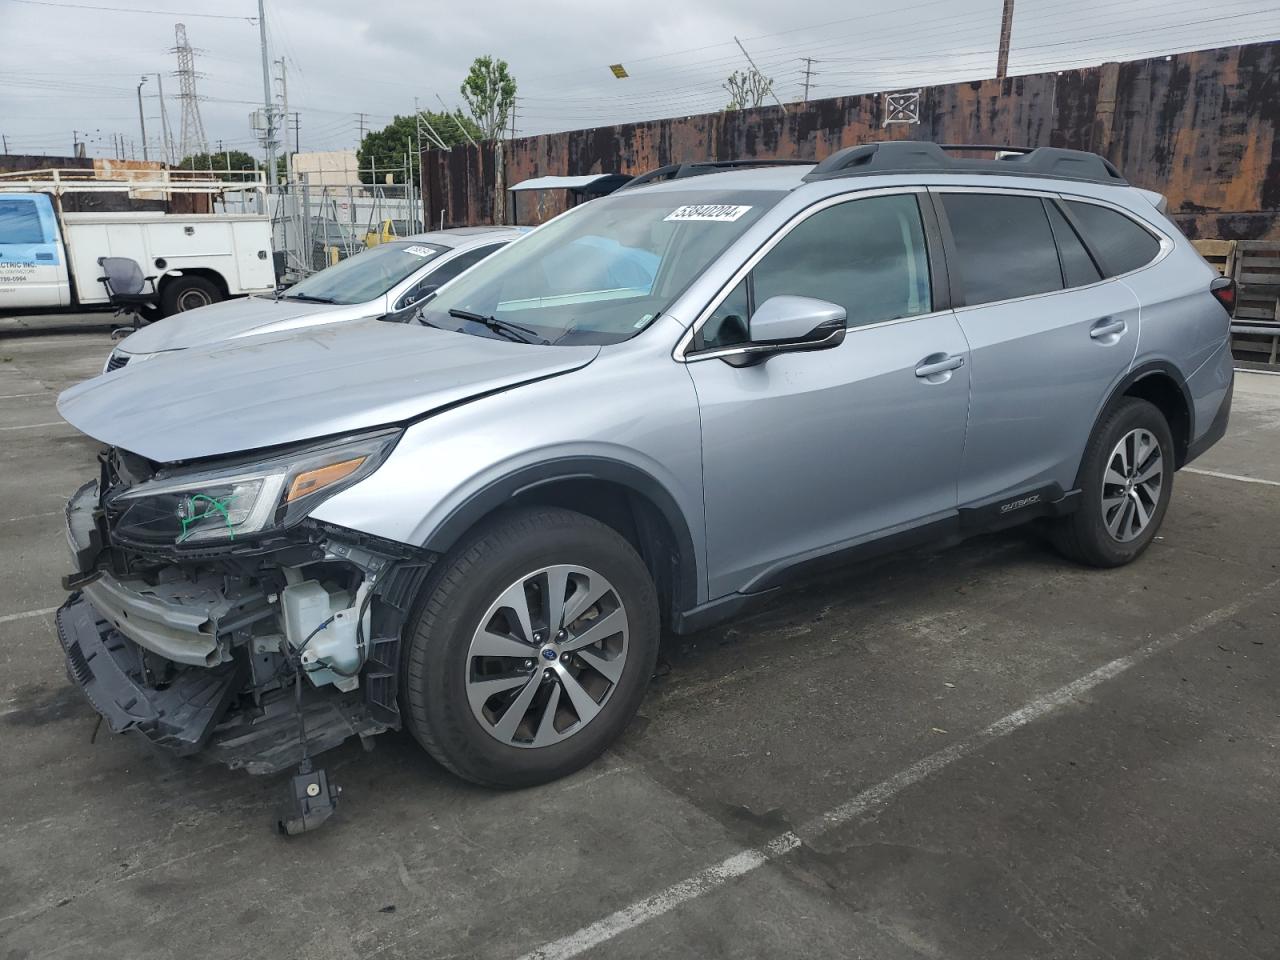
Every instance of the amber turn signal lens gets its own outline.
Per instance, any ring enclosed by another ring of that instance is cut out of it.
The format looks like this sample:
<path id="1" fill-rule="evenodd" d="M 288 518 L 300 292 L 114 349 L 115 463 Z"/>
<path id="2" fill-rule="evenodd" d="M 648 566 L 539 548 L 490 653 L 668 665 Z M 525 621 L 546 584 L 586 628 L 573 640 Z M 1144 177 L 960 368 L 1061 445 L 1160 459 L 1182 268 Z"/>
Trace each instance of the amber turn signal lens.
<path id="1" fill-rule="evenodd" d="M 288 503 L 321 489 L 352 474 L 368 459 L 364 456 L 306 471 L 297 475 L 290 486 L 284 502 Z"/>

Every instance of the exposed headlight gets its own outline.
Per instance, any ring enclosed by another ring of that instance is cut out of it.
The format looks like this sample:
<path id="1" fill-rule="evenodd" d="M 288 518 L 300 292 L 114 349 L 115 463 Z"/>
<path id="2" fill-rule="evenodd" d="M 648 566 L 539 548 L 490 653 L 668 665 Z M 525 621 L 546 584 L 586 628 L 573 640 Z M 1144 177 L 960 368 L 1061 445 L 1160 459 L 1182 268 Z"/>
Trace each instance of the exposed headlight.
<path id="1" fill-rule="evenodd" d="M 273 529 L 287 527 L 304 517 L 323 500 L 369 475 L 383 462 L 399 437 L 398 429 L 320 446 L 311 446 L 252 464 L 243 463 L 218 469 L 185 471 L 162 475 L 109 497 L 105 505 L 112 518 L 112 537 L 128 542 L 178 546 L 230 541 Z"/>
<path id="2" fill-rule="evenodd" d="M 102 372 L 107 373 L 130 364 L 134 364 L 152 359 L 159 354 L 155 353 L 137 353 L 129 354 L 116 349 L 109 354 Z"/>

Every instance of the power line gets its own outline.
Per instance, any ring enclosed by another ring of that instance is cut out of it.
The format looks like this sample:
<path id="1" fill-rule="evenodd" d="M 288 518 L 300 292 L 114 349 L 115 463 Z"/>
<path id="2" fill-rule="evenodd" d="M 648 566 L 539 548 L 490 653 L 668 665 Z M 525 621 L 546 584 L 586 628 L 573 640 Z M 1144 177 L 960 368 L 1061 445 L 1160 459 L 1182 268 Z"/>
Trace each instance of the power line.
<path id="1" fill-rule="evenodd" d="M 12 2 L 58 8 L 72 8 L 76 9 L 123 13 L 132 13 L 165 16 L 181 16 L 185 17 L 256 22 L 255 18 L 223 14 L 214 14 L 195 12 L 184 12 L 126 7 L 103 6 L 64 2 L 54 2 L 54 0 L 12 0 Z"/>

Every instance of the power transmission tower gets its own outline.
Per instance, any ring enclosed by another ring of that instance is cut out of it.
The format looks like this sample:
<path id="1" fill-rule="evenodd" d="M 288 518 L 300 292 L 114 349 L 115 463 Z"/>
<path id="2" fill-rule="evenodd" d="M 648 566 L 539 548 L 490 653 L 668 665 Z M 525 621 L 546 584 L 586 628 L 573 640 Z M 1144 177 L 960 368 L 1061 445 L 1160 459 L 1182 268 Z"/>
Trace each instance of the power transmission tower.
<path id="1" fill-rule="evenodd" d="M 814 58 L 809 57 L 801 58 L 805 64 L 803 102 L 807 104 L 809 97 L 813 68 Z"/>
<path id="2" fill-rule="evenodd" d="M 172 51 L 177 54 L 178 64 L 177 74 L 180 86 L 179 98 L 182 108 L 181 132 L 179 153 L 183 157 L 208 152 L 207 139 L 200 114 L 196 89 L 197 74 L 194 68 L 194 51 L 189 43 L 184 24 L 178 22 L 175 26 L 176 44 Z"/>
<path id="3" fill-rule="evenodd" d="M 1014 9 L 1014 0 L 1004 0 L 1003 5 L 1001 28 L 998 51 L 996 74 L 996 79 L 1002 79 L 1006 77 L 1010 50 L 1011 34 Z"/>

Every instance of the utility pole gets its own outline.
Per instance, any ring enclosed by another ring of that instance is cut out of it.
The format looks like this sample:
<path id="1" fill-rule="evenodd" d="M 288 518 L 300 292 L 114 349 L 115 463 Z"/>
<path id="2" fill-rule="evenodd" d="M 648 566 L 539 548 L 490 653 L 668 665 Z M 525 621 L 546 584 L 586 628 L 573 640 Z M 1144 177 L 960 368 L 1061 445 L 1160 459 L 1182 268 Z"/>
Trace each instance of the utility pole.
<path id="1" fill-rule="evenodd" d="M 177 159 L 174 155 L 173 142 L 171 130 L 167 116 L 167 110 L 163 92 L 162 77 L 161 73 L 156 73 L 158 96 L 160 104 L 160 114 L 162 129 L 164 151 L 164 158 L 168 164 L 173 165 Z"/>
<path id="2" fill-rule="evenodd" d="M 363 142 L 364 137 L 365 119 L 368 114 L 362 113 L 358 113 L 359 137 L 358 145 Z"/>
<path id="3" fill-rule="evenodd" d="M 285 57 L 281 57 L 274 62 L 280 67 L 281 100 L 282 104 L 280 114 L 282 121 L 281 125 L 283 135 L 282 139 L 285 156 L 286 183 L 291 183 L 293 179 L 292 162 L 291 154 L 288 148 L 288 135 L 289 117 L 287 87 L 287 69 Z"/>
<path id="4" fill-rule="evenodd" d="M 137 94 L 142 143 L 143 145 L 143 157 L 144 161 L 148 159 L 146 134 L 145 129 L 145 119 L 143 109 L 142 92 L 142 86 L 147 82 L 148 77 L 144 75 L 141 79 L 137 86 Z"/>
<path id="5" fill-rule="evenodd" d="M 1002 79 L 1006 77 L 1010 50 L 1011 36 L 1015 0 L 1003 0 L 1003 6 L 996 72 L 996 79 Z"/>
<path id="6" fill-rule="evenodd" d="M 804 85 L 803 102 L 807 104 L 809 97 L 814 59 L 810 57 L 805 57 L 801 59 L 806 63 L 804 74 Z"/>
<path id="7" fill-rule="evenodd" d="M 267 170 L 267 184 L 273 183 L 275 176 L 275 153 L 274 108 L 271 87 L 271 77 L 267 38 L 267 25 L 264 0 L 258 0 L 261 57 L 264 103 L 266 129 L 265 134 L 265 147 Z"/>
<path id="8" fill-rule="evenodd" d="M 741 50 L 752 68 L 759 76 L 764 77 L 763 73 L 757 67 L 749 54 L 738 38 L 734 35 L 734 40 Z M 772 83 L 770 83 L 770 92 L 774 99 L 785 115 L 787 112 L 785 107 L 773 87 Z M 1007 1 L 1012 3 L 1012 0 Z"/>
<path id="9" fill-rule="evenodd" d="M 478 147 L 477 143 L 463 124 L 460 118 L 457 114 L 451 112 L 439 94 L 437 94 L 437 99 L 446 113 L 454 120 L 455 124 L 471 144 Z"/>
<path id="10" fill-rule="evenodd" d="M 0 135 L 0 139 L 3 143 L 3 151 L 5 155 L 9 155 L 9 151 L 7 143 L 7 136 Z"/>

